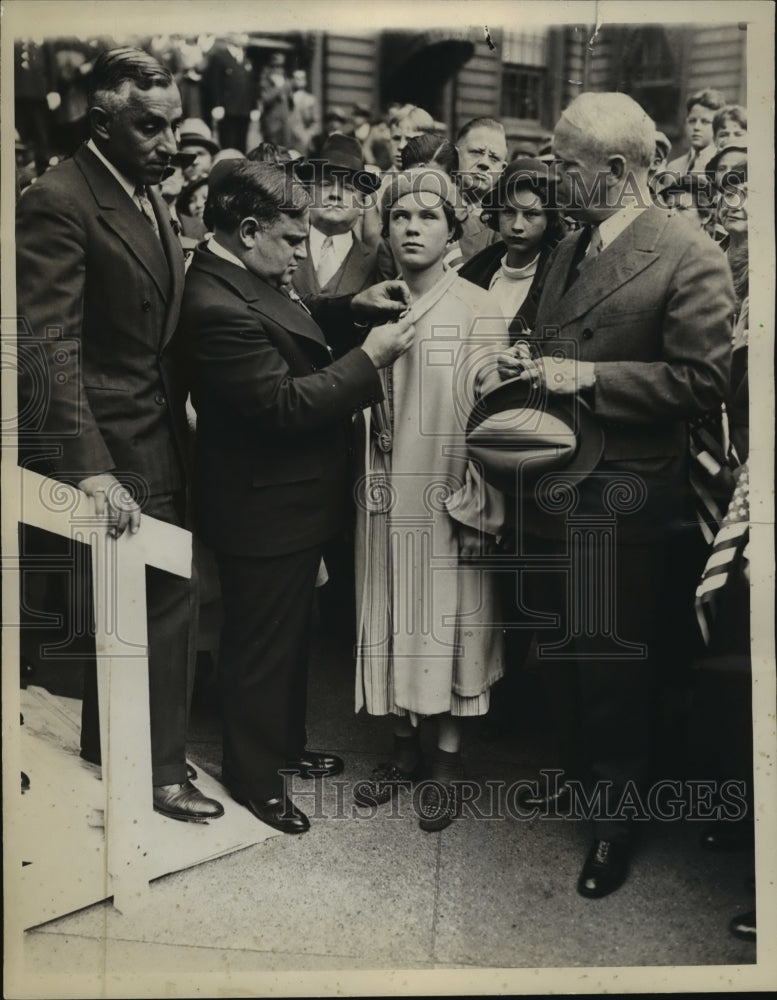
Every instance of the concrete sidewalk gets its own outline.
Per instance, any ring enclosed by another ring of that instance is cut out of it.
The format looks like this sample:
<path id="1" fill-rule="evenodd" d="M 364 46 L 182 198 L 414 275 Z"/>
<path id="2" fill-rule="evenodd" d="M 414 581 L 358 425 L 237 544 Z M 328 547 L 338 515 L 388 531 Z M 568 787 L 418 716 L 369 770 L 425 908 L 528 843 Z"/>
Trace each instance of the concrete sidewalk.
<path id="1" fill-rule="evenodd" d="M 319 636 L 314 657 L 309 708 L 309 746 L 337 751 L 347 760 L 345 774 L 321 783 L 294 781 L 294 799 L 312 818 L 312 830 L 303 836 L 282 836 L 153 882 L 146 908 L 131 917 L 121 916 L 107 901 L 26 932 L 22 954 L 26 976 L 51 975 L 66 988 L 70 976 L 93 976 L 104 983 L 103 995 L 121 995 L 128 976 L 153 971 L 175 996 L 178 977 L 192 974 L 224 976 L 223 990 L 203 995 L 230 995 L 229 977 L 267 972 L 400 969 L 440 970 L 743 965 L 756 961 L 756 947 L 728 934 L 729 918 L 754 906 L 754 895 L 746 883 L 753 870 L 753 852 L 714 854 L 698 848 L 699 822 L 647 823 L 640 840 L 630 878 L 618 892 L 595 902 L 578 896 L 574 885 L 590 840 L 586 825 L 571 819 L 462 818 L 440 834 L 425 834 L 418 828 L 410 794 L 404 792 L 396 809 L 360 810 L 352 804 L 352 782 L 366 776 L 390 747 L 390 720 L 353 714 L 353 671 L 347 642 L 339 634 Z M 493 744 L 479 740 L 479 720 L 468 720 L 464 745 L 469 778 L 509 782 L 534 777 L 544 757 L 542 706 L 528 706 L 514 733 Z M 202 682 L 191 720 L 189 758 L 217 778 L 220 772 L 219 722 L 209 703 L 211 688 Z"/>

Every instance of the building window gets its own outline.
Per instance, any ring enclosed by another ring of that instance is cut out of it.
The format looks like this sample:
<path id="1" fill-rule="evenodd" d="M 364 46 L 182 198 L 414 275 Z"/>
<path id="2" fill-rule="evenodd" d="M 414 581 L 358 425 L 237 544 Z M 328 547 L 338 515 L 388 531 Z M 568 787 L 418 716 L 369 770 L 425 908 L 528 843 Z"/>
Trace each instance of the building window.
<path id="1" fill-rule="evenodd" d="M 501 113 L 502 117 L 534 120 L 538 121 L 542 113 L 545 86 L 547 53 L 547 28 L 533 31 L 504 31 L 502 42 L 502 92 Z"/>
<path id="2" fill-rule="evenodd" d="M 506 117 L 536 120 L 540 119 L 543 99 L 544 81 L 544 71 L 524 66 L 503 66 L 501 116 Z"/>

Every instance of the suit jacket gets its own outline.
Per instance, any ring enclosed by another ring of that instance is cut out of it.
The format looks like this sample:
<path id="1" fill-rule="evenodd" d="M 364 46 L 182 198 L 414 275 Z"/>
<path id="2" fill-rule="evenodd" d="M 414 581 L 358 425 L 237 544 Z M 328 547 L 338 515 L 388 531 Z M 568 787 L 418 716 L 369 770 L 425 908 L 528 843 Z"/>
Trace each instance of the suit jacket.
<path id="1" fill-rule="evenodd" d="M 647 540 L 664 537 L 669 527 L 683 519 L 687 497 L 687 420 L 720 406 L 729 382 L 734 292 L 724 254 L 700 231 L 675 214 L 653 206 L 642 213 L 592 261 L 585 263 L 579 278 L 564 291 L 580 233 L 571 234 L 556 248 L 549 263 L 532 339 L 542 356 L 560 351 L 572 358 L 596 363 L 596 385 L 586 396 L 605 431 L 605 450 L 596 472 L 578 485 L 580 496 L 577 513 L 602 512 L 604 478 L 595 473 L 630 473 L 639 477 L 645 489 L 644 504 L 633 515 L 623 518 L 620 539 Z M 524 530 L 564 538 L 565 517 L 545 515 L 531 502 L 525 506 Z"/>
<path id="2" fill-rule="evenodd" d="M 243 60 L 236 60 L 226 46 L 216 46 L 209 55 L 202 82 L 203 108 L 209 116 L 213 108 L 219 106 L 223 107 L 226 115 L 248 118 L 257 103 L 257 86 L 251 61 L 244 52 Z"/>
<path id="3" fill-rule="evenodd" d="M 459 246 L 462 257 L 465 262 L 487 247 L 499 240 L 499 235 L 487 225 L 480 220 L 479 204 L 468 214 L 462 224 L 462 234 L 459 240 Z"/>
<path id="4" fill-rule="evenodd" d="M 202 540 L 217 552 L 250 556 L 278 556 L 320 545 L 339 531 L 348 500 L 346 468 L 351 413 L 383 398 L 378 372 L 362 349 L 351 349 L 335 362 L 319 324 L 302 305 L 235 264 L 198 247 L 188 271 L 178 336 L 178 348 L 187 360 L 197 418 L 196 471 L 198 518 Z M 355 344 L 359 336 L 347 317 L 348 299 L 322 299 L 312 305 L 336 349 Z"/>
<path id="5" fill-rule="evenodd" d="M 342 263 L 323 288 L 319 284 L 310 253 L 309 238 L 306 242 L 307 256 L 298 267 L 293 279 L 293 286 L 301 297 L 320 294 L 329 295 L 354 295 L 376 282 L 376 251 L 371 249 L 355 236 L 353 243 Z"/>
<path id="6" fill-rule="evenodd" d="M 511 344 L 524 333 L 525 329 L 532 330 L 535 324 L 538 305 L 551 248 L 547 247 L 541 251 L 535 275 L 526 298 L 511 321 L 509 327 Z M 501 240 L 485 248 L 463 263 L 458 272 L 460 276 L 485 289 L 489 289 L 492 278 L 500 268 L 502 260 L 507 251 L 507 245 Z"/>
<path id="7" fill-rule="evenodd" d="M 18 313 L 23 319 L 18 343 L 27 362 L 20 365 L 20 408 L 27 414 L 20 441 L 23 454 L 30 443 L 50 456 L 36 465 L 38 471 L 74 482 L 92 474 L 111 471 L 127 482 L 136 482 L 140 492 L 167 493 L 184 485 L 185 413 L 181 386 L 168 349 L 178 318 L 184 276 L 183 255 L 164 202 L 153 189 L 148 192 L 159 223 L 160 239 L 116 179 L 85 145 L 72 158 L 47 171 L 18 201 L 16 227 Z"/>

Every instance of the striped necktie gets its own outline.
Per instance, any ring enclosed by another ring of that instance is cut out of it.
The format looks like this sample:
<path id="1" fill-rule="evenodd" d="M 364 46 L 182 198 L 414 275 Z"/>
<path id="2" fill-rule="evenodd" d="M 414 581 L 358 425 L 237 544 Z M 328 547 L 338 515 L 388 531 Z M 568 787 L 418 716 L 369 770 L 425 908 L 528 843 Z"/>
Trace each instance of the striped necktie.
<path id="1" fill-rule="evenodd" d="M 159 228 L 152 204 L 148 197 L 146 189 L 144 185 L 138 185 L 135 192 L 135 201 L 141 212 L 141 213 L 152 228 L 157 238 L 160 238 Z"/>

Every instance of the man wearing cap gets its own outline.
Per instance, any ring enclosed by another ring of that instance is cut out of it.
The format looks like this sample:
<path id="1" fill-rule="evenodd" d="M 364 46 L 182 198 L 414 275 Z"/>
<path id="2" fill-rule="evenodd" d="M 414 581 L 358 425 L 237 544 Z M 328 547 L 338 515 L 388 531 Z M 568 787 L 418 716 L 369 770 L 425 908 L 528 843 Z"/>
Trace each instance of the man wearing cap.
<path id="1" fill-rule="evenodd" d="M 190 183 L 209 173 L 214 157 L 219 151 L 219 145 L 213 138 L 211 131 L 203 120 L 195 118 L 191 118 L 183 121 L 180 128 L 179 141 L 181 153 L 194 154 L 194 159 L 183 166 L 183 174 L 186 182 Z"/>
<path id="2" fill-rule="evenodd" d="M 29 327 L 29 341 L 45 357 L 48 373 L 48 407 L 43 427 L 29 429 L 37 455 L 26 463 L 41 473 L 73 484 L 93 499 L 97 517 L 106 516 L 109 537 L 143 532 L 141 513 L 183 528 L 186 522 L 186 432 L 184 395 L 168 349 L 178 318 L 184 279 L 183 253 L 164 202 L 155 190 L 177 151 L 176 135 L 181 116 L 180 96 L 169 71 L 142 50 L 121 47 L 101 54 L 94 64 L 89 93 L 91 139 L 68 160 L 50 170 L 23 194 L 17 207 L 17 294 L 19 314 Z M 203 822 L 223 815 L 221 804 L 202 795 L 188 778 L 185 749 L 188 698 L 196 645 L 196 590 L 192 582 L 149 568 L 147 576 L 148 645 L 153 807 L 172 819 Z M 81 745 L 83 758 L 100 764 L 96 682 L 92 670 L 85 685 Z M 20 412 L 39 388 L 20 377 Z"/>
<path id="3" fill-rule="evenodd" d="M 556 126 L 553 143 L 558 179 L 558 206 L 585 224 L 581 231 L 568 236 L 551 256 L 530 344 L 536 360 L 516 362 L 514 369 L 540 392 L 589 406 L 604 430 L 604 454 L 587 475 L 564 476 L 563 467 L 542 486 L 524 488 L 517 516 L 520 552 L 568 565 L 566 570 L 526 573 L 523 606 L 559 616 L 559 626 L 539 634 L 539 657 L 561 733 L 575 731 L 580 743 L 559 762 L 565 773 L 579 778 L 592 798 L 593 844 L 578 881 L 578 892 L 592 899 L 616 890 L 626 877 L 632 845 L 627 792 L 644 789 L 650 774 L 653 735 L 651 711 L 661 665 L 660 643 L 668 554 L 688 516 L 688 420 L 719 407 L 728 383 L 734 295 L 724 256 L 708 238 L 676 215 L 652 205 L 647 180 L 655 149 L 655 126 L 635 101 L 620 93 L 585 93 L 571 103 Z M 550 784 L 528 803 L 543 807 L 573 796 Z M 571 548 L 580 528 L 588 528 L 585 544 Z"/>
<path id="4" fill-rule="evenodd" d="M 364 210 L 362 198 L 374 193 L 380 185 L 380 176 L 365 170 L 360 147 L 355 138 L 336 132 L 329 136 L 322 150 L 321 160 L 313 164 L 311 193 L 313 200 L 310 210 L 310 228 L 306 243 L 307 256 L 297 268 L 293 283 L 296 290 L 303 297 L 312 294 L 337 295 L 354 294 L 374 283 L 376 252 L 361 241 L 354 233 Z"/>

